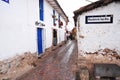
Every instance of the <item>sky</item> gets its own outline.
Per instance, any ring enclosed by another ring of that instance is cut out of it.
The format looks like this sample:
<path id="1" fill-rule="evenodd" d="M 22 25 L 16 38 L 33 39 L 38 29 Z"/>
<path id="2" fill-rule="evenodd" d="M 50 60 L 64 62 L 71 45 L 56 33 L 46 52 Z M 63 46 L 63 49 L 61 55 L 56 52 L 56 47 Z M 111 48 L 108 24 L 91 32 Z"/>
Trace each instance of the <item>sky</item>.
<path id="1" fill-rule="evenodd" d="M 78 9 L 83 6 L 90 4 L 92 2 L 88 2 L 90 1 L 94 2 L 99 0 L 57 0 L 61 7 L 64 11 L 68 17 L 69 21 L 68 29 L 69 31 L 74 27 L 74 23 L 73 16 L 74 16 L 73 11 L 77 10 Z"/>

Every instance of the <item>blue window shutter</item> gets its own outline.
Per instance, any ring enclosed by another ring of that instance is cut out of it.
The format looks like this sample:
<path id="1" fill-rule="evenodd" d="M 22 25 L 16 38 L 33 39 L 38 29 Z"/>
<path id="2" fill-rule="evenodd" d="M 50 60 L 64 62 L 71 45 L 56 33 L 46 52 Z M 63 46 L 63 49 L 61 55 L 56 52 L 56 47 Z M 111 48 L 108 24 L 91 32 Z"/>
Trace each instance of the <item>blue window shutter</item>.
<path id="1" fill-rule="evenodd" d="M 58 19 L 60 20 L 60 15 L 58 15 Z"/>
<path id="2" fill-rule="evenodd" d="M 40 12 L 40 20 L 43 21 L 44 21 L 44 1 L 43 0 L 39 0 L 39 4 Z"/>
<path id="3" fill-rule="evenodd" d="M 54 15 L 53 20 L 53 25 L 55 25 L 55 10 L 53 10 L 53 17 Z"/>

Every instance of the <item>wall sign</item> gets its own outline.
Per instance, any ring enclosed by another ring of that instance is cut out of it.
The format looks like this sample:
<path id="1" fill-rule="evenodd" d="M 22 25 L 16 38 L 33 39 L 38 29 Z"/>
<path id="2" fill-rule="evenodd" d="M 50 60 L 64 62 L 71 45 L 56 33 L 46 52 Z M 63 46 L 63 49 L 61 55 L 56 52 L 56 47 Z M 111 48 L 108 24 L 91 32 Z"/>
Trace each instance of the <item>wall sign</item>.
<path id="1" fill-rule="evenodd" d="M 3 1 L 9 4 L 9 0 L 1 0 Z"/>
<path id="2" fill-rule="evenodd" d="M 85 17 L 86 21 L 85 19 L 86 23 L 87 24 L 95 24 L 100 23 L 98 24 L 103 23 L 113 23 L 113 15 L 94 15 L 92 16 L 87 16 Z"/>

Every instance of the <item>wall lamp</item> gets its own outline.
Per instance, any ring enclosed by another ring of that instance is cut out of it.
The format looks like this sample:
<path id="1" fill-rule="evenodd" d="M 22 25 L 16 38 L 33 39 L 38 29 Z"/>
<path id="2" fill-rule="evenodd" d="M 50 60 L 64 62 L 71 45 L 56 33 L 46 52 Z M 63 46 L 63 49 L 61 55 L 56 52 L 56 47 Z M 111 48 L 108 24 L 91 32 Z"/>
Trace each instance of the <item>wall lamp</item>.
<path id="1" fill-rule="evenodd" d="M 35 21 L 35 25 L 38 26 L 46 26 L 44 25 L 46 24 L 41 21 Z"/>

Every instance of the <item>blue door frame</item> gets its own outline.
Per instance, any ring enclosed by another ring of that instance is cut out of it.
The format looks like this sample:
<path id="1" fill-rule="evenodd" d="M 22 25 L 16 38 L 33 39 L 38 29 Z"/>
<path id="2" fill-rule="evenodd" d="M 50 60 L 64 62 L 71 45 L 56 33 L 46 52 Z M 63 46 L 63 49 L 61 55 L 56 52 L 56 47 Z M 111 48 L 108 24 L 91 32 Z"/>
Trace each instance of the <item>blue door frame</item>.
<path id="1" fill-rule="evenodd" d="M 38 41 L 37 39 L 38 43 L 38 54 L 41 54 L 43 51 L 42 38 L 42 28 L 37 28 L 37 35 Z"/>

